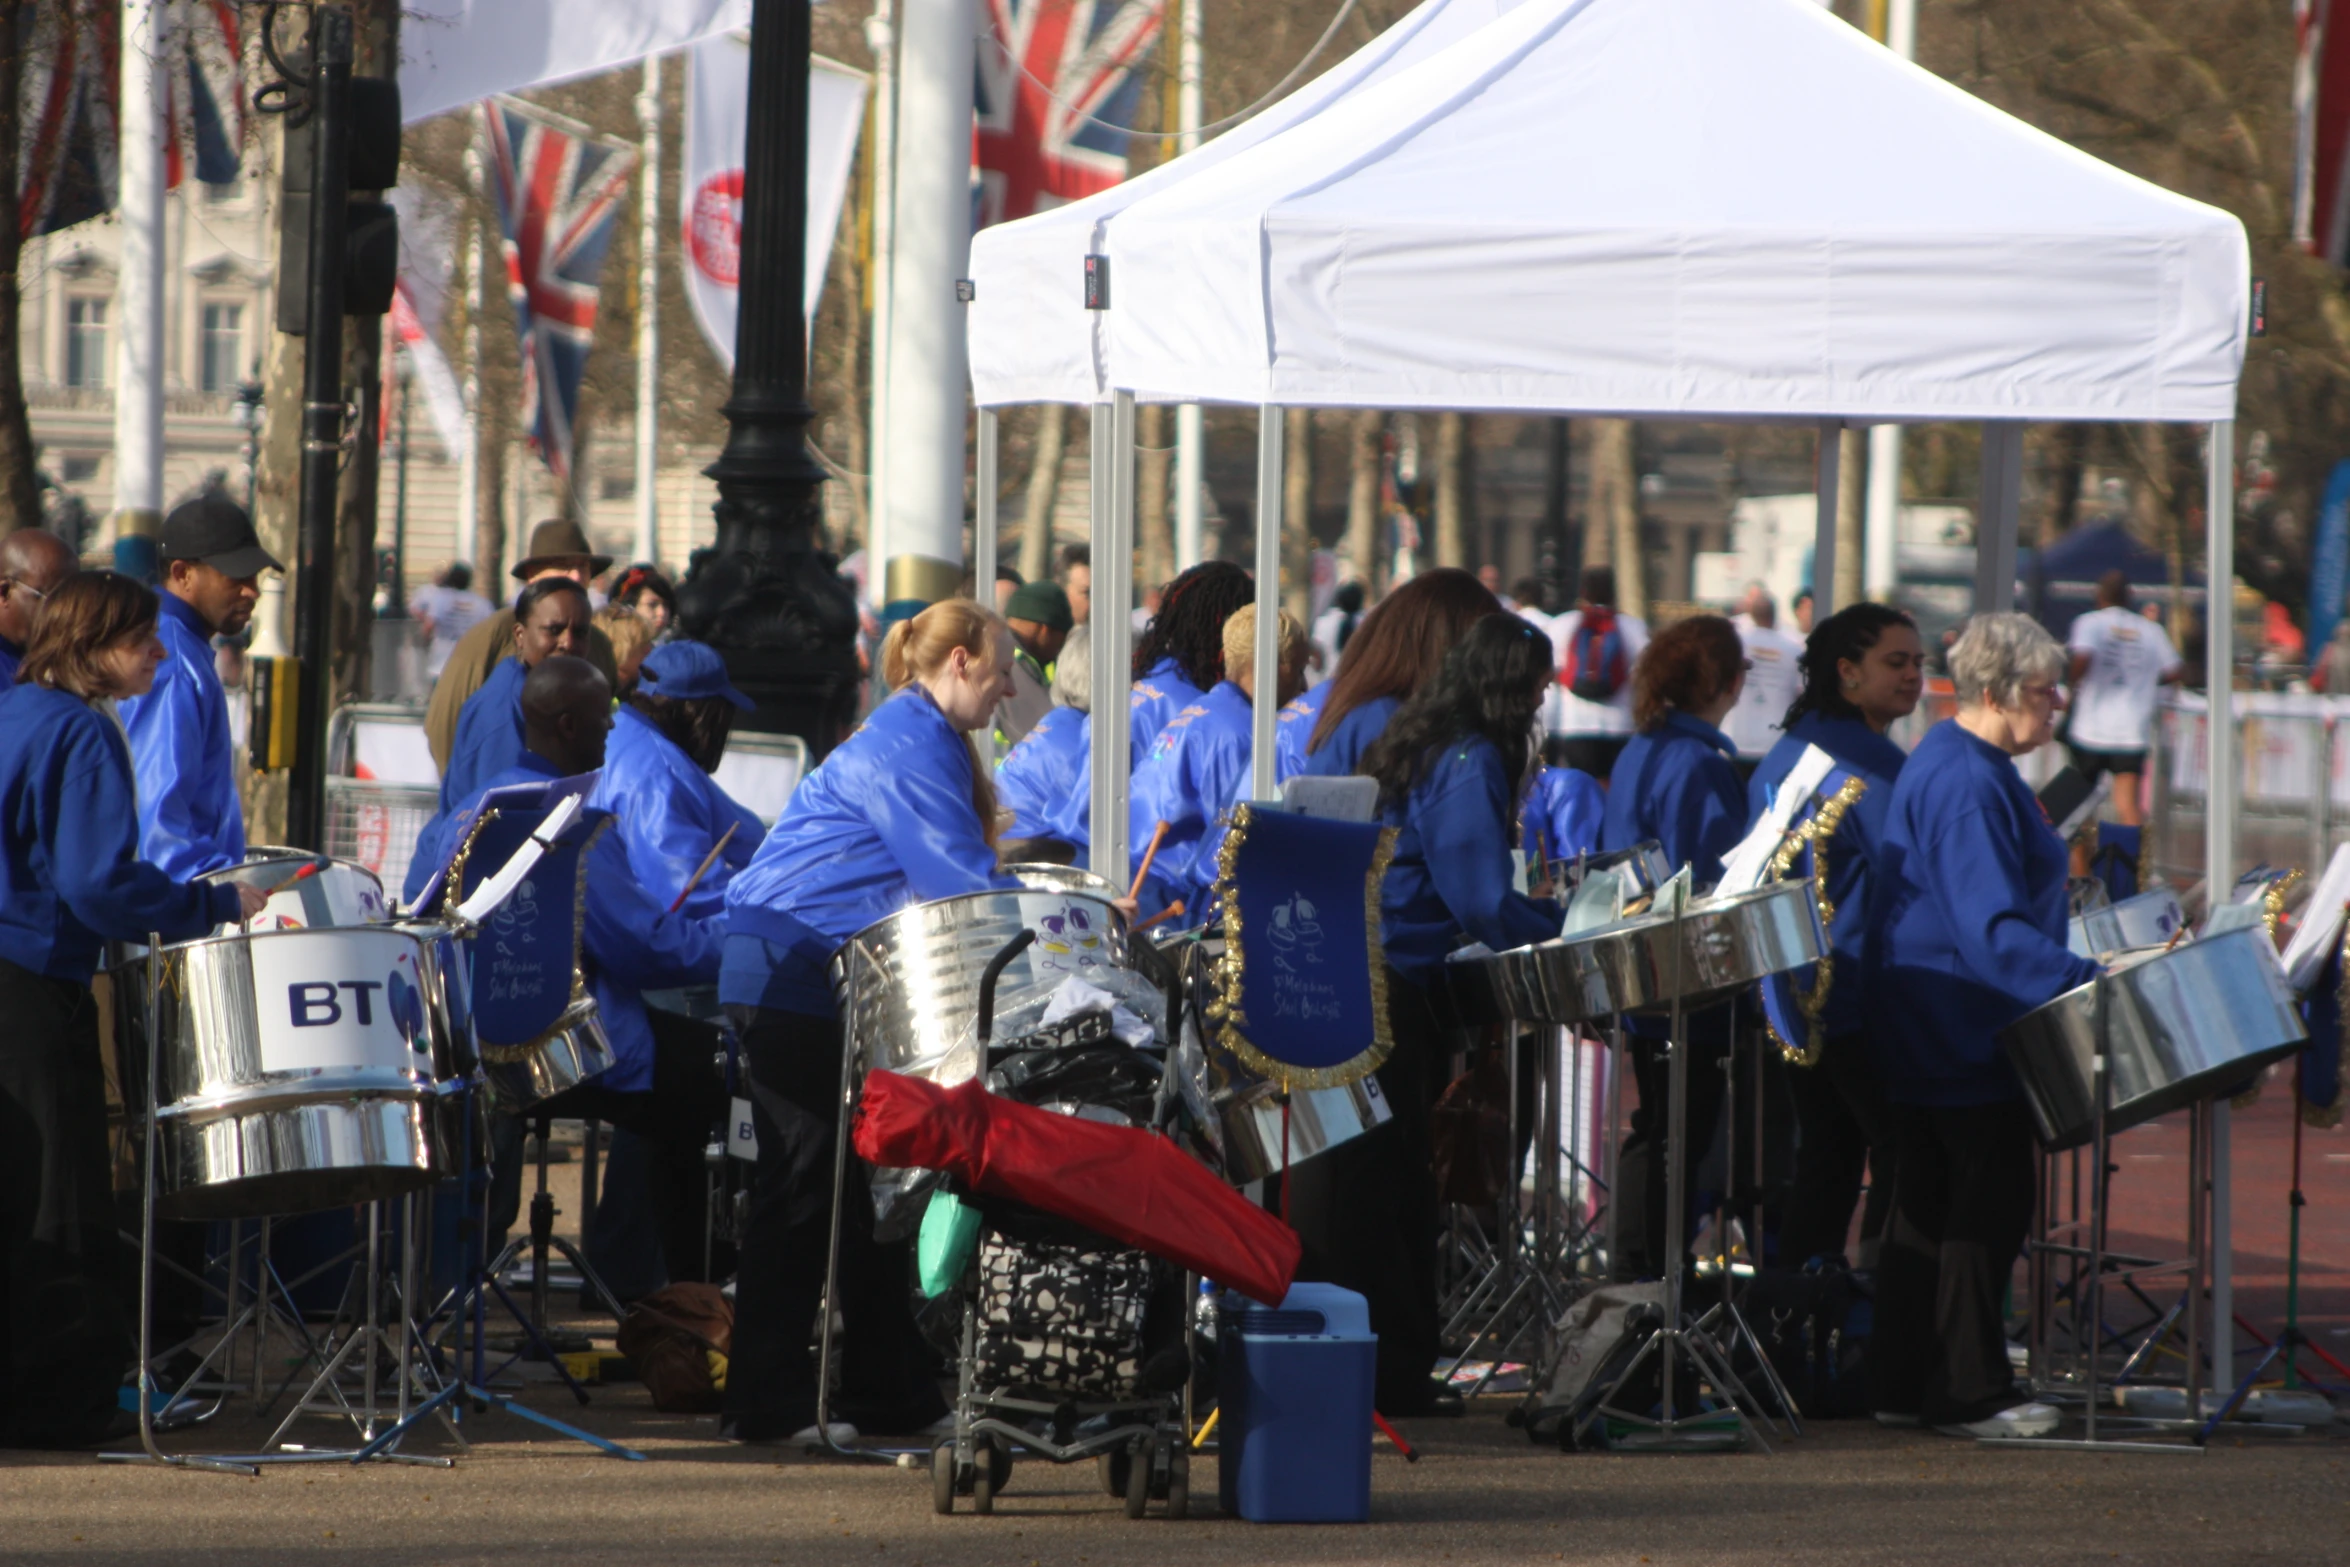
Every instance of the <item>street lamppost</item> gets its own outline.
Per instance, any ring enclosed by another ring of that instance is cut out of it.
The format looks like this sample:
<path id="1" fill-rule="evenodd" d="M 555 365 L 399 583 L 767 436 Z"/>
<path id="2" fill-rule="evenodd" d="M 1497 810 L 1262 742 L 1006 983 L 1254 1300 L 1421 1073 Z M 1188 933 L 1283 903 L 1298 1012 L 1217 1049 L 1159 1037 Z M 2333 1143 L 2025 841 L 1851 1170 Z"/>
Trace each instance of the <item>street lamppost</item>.
<path id="1" fill-rule="evenodd" d="M 799 734 L 819 757 L 845 736 L 855 711 L 857 614 L 852 591 L 819 541 L 821 469 L 807 447 L 805 275 L 810 0 L 753 0 L 750 54 L 750 86 L 738 268 L 741 286 L 732 392 L 722 411 L 731 425 L 727 443 L 707 472 L 718 484 L 716 545 L 697 554 L 679 592 L 679 617 L 686 632 L 722 652 L 734 683 L 758 704 L 746 728 Z"/>
<path id="2" fill-rule="evenodd" d="M 246 470 L 245 505 L 248 516 L 252 515 L 256 504 L 259 439 L 263 422 L 264 386 L 257 380 L 246 380 L 237 385 L 232 420 L 243 433 L 242 453 Z"/>

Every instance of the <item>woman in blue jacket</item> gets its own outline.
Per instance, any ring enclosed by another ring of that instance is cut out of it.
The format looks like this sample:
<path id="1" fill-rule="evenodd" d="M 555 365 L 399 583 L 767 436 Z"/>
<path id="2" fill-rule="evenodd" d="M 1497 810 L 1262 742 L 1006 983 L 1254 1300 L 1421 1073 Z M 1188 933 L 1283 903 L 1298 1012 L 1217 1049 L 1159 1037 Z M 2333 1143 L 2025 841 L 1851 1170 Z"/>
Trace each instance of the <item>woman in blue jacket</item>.
<path id="1" fill-rule="evenodd" d="M 1233 613 L 1254 603 L 1255 585 L 1247 572 L 1234 562 L 1206 561 L 1183 572 L 1162 588 L 1160 607 L 1137 640 L 1133 653 L 1130 704 L 1130 769 L 1139 769 L 1159 731 L 1182 710 L 1192 705 L 1223 679 L 1223 628 Z"/>
<path id="2" fill-rule="evenodd" d="M 1745 658 L 1736 628 L 1722 616 L 1702 615 L 1682 620 L 1658 633 L 1643 650 L 1632 671 L 1634 735 L 1614 762 L 1600 847 L 1609 853 L 1654 839 L 1674 867 L 1690 866 L 1699 891 L 1720 880 L 1723 856 L 1746 832 L 1746 799 L 1733 744 L 1718 728 L 1743 691 Z M 1669 1081 L 1664 1021 L 1639 1018 L 1630 1025 L 1632 1064 L 1640 1092 L 1619 1160 L 1619 1238 L 1623 1256 L 1610 1260 L 1619 1279 L 1654 1277 L 1663 1269 Z M 1690 1059 L 1685 1081 L 1687 1146 L 1676 1155 L 1690 1178 L 1712 1137 L 1723 1096 L 1721 1060 L 1731 1047 L 1737 1007 L 1731 1002 L 1683 1018 Z"/>
<path id="3" fill-rule="evenodd" d="M 265 895 L 238 885 L 175 880 L 140 859 L 131 756 L 119 725 L 95 704 L 146 694 L 164 657 L 154 592 L 111 571 L 69 576 L 51 592 L 35 620 L 15 682 L 0 692 L 0 1014 L 0 1275 L 0 1311 L 9 1325 L 0 1362 L 0 1446 L 86 1446 L 124 1434 L 116 1397 L 134 1348 L 124 1315 L 96 1011 L 90 987 L 104 941 L 186 940 L 259 911 Z"/>
<path id="4" fill-rule="evenodd" d="M 2068 851 L 2013 762 L 2053 737 L 2067 653 L 2029 616 L 1977 615 L 1948 655 L 1959 711 L 1921 740 L 1895 783 L 1879 864 L 1870 991 L 1877 1017 L 1871 1036 L 1900 1161 L 1896 1216 L 1879 1256 L 1875 1396 L 1881 1422 L 1932 1425 L 1956 1435 L 2032 1436 L 2054 1429 L 2056 1411 L 2015 1393 L 2003 1328 L 2003 1295 L 2030 1225 L 2037 1179 L 2033 1125 L 2018 1082 L 1995 1041 L 2001 1028 L 2099 972 L 2067 947 Z"/>
<path id="5" fill-rule="evenodd" d="M 444 814 L 477 794 L 489 777 L 518 765 L 527 747 L 520 697 L 528 673 L 550 656 L 584 654 L 593 622 L 587 591 L 569 577 L 546 577 L 528 584 L 516 598 L 513 649 L 461 708 L 441 789 L 440 806 Z"/>
<path id="6" fill-rule="evenodd" d="M 1053 818 L 1070 796 L 1089 788 L 1091 667 L 1089 629 L 1081 625 L 1072 629 L 1054 665 L 1051 692 L 1056 705 L 1015 744 L 996 767 L 995 779 L 999 808 L 1011 816 L 1002 833 L 1009 857 L 1029 854 L 1028 843 L 1057 859 L 1067 852 L 1053 830 Z"/>
<path id="7" fill-rule="evenodd" d="M 1351 638 L 1337 675 L 1319 688 L 1328 692 L 1308 733 L 1296 771 L 1304 775 L 1336 777 L 1353 775 L 1403 702 L 1435 679 L 1449 654 L 1480 619 L 1502 612 L 1499 602 L 1470 572 L 1442 567 L 1419 575 L 1397 588 L 1369 612 Z"/>
<path id="8" fill-rule="evenodd" d="M 1783 734 L 1759 765 L 1749 785 L 1749 811 L 1758 820 L 1807 748 L 1816 745 L 1865 788 L 1826 839 L 1827 894 L 1834 908 L 1827 995 L 1817 1003 L 1816 1037 L 1790 1037 L 1784 1042 L 1802 1057 L 1787 1077 L 1798 1128 L 1794 1175 L 1779 1233 L 1780 1255 L 1797 1266 L 1815 1257 L 1842 1257 L 1865 1168 L 1870 1192 L 1861 1231 L 1861 1266 L 1873 1267 L 1896 1185 L 1894 1149 L 1866 1033 L 1868 900 L 1904 753 L 1886 731 L 1915 708 L 1923 687 L 1923 648 L 1911 617 L 1888 606 L 1861 602 L 1816 625 L 1800 662 L 1804 683 L 1782 722 Z"/>
<path id="9" fill-rule="evenodd" d="M 1387 1124 L 1303 1164 L 1294 1174 L 1291 1216 L 1305 1247 L 1301 1276 L 1337 1283 L 1366 1295 L 1379 1341 L 1377 1403 L 1383 1413 L 1422 1414 L 1443 1402 L 1429 1375 L 1440 1345 L 1435 1259 L 1439 1204 L 1431 1166 L 1430 1111 L 1451 1041 L 1434 998 L 1446 953 L 1470 940 L 1499 950 L 1549 938 L 1559 931 L 1560 910 L 1513 891 L 1515 820 L 1533 759 L 1533 721 L 1551 674 L 1549 642 L 1518 617 L 1495 613 L 1476 621 L 1433 679 L 1399 709 L 1362 766 L 1380 785 L 1382 819 L 1398 832 L 1382 895 L 1382 933 L 1391 1052 L 1378 1077 L 1393 1116 Z"/>
<path id="10" fill-rule="evenodd" d="M 834 951 L 855 932 L 916 902 L 1018 884 L 996 868 L 997 803 L 990 774 L 969 742 L 1011 693 L 1012 638 L 1000 619 L 969 600 L 948 600 L 892 628 L 883 650 L 884 678 L 894 693 L 801 784 L 760 850 L 727 890 L 729 923 L 720 986 L 751 1071 L 759 1161 L 744 1233 L 724 1420 L 728 1436 L 749 1442 L 813 1438 L 818 1386 L 808 1335 L 824 1284 L 843 1041 L 827 970 Z M 852 1160 L 841 1257 L 847 1334 L 840 1413 L 852 1424 L 893 1432 L 919 1432 L 945 1413 L 909 1310 L 903 1248 L 876 1244 L 862 1176 Z"/>

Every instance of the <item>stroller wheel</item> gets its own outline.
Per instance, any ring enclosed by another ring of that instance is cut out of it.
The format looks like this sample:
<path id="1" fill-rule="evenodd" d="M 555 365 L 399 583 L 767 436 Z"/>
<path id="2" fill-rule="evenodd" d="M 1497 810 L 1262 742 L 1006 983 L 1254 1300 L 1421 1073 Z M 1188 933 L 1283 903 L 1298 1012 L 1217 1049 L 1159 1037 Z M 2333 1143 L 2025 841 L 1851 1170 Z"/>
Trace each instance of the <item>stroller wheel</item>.
<path id="1" fill-rule="evenodd" d="M 989 1441 L 987 1448 L 988 1462 L 992 1478 L 992 1489 L 999 1496 L 1009 1489 L 1009 1481 L 1013 1473 L 1013 1455 L 1011 1446 L 999 1436 Z"/>
<path id="2" fill-rule="evenodd" d="M 995 1442 L 990 1438 L 983 1436 L 974 1439 L 974 1458 L 971 1491 L 973 1511 L 980 1516 L 990 1516 L 993 1511 L 999 1464 Z M 1008 1462 L 1003 1466 L 1008 1473 Z"/>
<path id="3" fill-rule="evenodd" d="M 944 1516 L 953 1513 L 956 1491 L 956 1467 L 954 1445 L 951 1439 L 934 1448 L 932 1459 L 933 1501 L 934 1513 Z"/>
<path id="4" fill-rule="evenodd" d="M 1187 1516 L 1189 1488 L 1189 1453 L 1186 1445 L 1177 1439 L 1170 1452 L 1166 1494 L 1167 1518 L 1181 1521 Z"/>
<path id="5" fill-rule="evenodd" d="M 1146 1514 L 1150 1496 L 1153 1462 L 1153 1444 L 1146 1438 L 1137 1442 L 1128 1466 L 1124 1499 L 1126 1515 L 1131 1519 L 1142 1519 Z"/>

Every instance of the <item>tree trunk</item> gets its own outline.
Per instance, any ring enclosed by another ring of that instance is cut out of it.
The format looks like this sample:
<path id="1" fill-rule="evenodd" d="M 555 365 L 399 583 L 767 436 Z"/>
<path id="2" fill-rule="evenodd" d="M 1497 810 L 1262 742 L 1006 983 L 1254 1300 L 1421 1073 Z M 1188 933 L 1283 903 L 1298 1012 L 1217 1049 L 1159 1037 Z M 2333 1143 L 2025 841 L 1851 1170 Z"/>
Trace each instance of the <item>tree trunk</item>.
<path id="1" fill-rule="evenodd" d="M 21 244 L 14 178 L 0 182 L 0 272 L 0 535 L 42 523 L 42 513 L 36 477 L 35 453 L 21 371 L 21 304 L 19 288 Z M 19 101 L 24 60 L 16 45 L 31 33 L 30 6 L 23 0 L 9 0 L 0 6 L 0 102 L 14 107 Z M 20 124 L 15 112 L 0 117 L 0 168 L 14 171 L 19 163 Z"/>
<path id="2" fill-rule="evenodd" d="M 1174 578 L 1174 544 L 1169 500 L 1171 457 L 1168 410 L 1163 404 L 1147 404 L 1138 409 L 1138 463 L 1137 543 L 1145 591 Z"/>
<path id="3" fill-rule="evenodd" d="M 1060 403 L 1040 406 L 1034 458 L 1027 488 L 1018 568 L 1026 581 L 1046 579 L 1053 570 L 1052 528 L 1064 463 L 1067 411 Z"/>
<path id="4" fill-rule="evenodd" d="M 1645 565 L 1639 537 L 1639 510 L 1634 425 L 1630 420 L 1612 419 L 1592 421 L 1592 480 L 1586 564 L 1613 564 L 1616 579 L 1617 607 L 1629 614 L 1645 617 L 1648 611 Z M 1604 555 L 1592 547 L 1604 545 Z"/>
<path id="5" fill-rule="evenodd" d="M 1862 553 L 1866 442 L 1863 431 L 1846 425 L 1839 433 L 1839 478 L 1836 505 L 1835 538 L 1836 558 L 1832 588 L 1834 605 L 1838 610 L 1861 601 L 1864 577 Z"/>
<path id="6" fill-rule="evenodd" d="M 1311 602 L 1312 502 L 1313 490 L 1312 467 L 1313 416 L 1309 409 L 1292 408 L 1285 411 L 1282 538 L 1282 557 L 1287 581 L 1282 585 L 1284 604 L 1302 619 Z"/>
<path id="7" fill-rule="evenodd" d="M 1359 410 L 1352 419 L 1347 537 L 1349 553 L 1367 591 L 1374 599 L 1384 591 L 1390 572 L 1389 563 L 1382 558 L 1379 506 L 1380 492 L 1380 464 L 1384 416 L 1379 410 Z"/>
<path id="8" fill-rule="evenodd" d="M 1467 443 L 1465 415 L 1447 412 L 1437 417 L 1435 446 L 1434 539 L 1435 564 L 1440 567 L 1464 568 L 1468 565 L 1466 536 L 1467 522 L 1465 450 Z"/>

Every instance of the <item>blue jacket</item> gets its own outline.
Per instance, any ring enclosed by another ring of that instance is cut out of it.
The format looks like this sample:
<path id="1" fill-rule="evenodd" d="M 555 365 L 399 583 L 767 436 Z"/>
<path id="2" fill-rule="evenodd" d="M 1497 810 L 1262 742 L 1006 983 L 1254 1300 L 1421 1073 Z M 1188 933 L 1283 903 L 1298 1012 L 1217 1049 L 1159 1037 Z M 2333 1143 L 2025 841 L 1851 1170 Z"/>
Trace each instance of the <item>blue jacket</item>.
<path id="1" fill-rule="evenodd" d="M 1723 855 L 1743 837 L 1748 821 L 1746 789 L 1735 762 L 1735 746 L 1715 726 L 1673 711 L 1657 729 L 1635 735 L 1618 756 L 1612 773 L 1600 847 L 1608 853 L 1651 839 L 1658 841 L 1672 866 L 1690 865 L 1699 891 L 1720 880 Z"/>
<path id="2" fill-rule="evenodd" d="M 1283 782 L 1303 771 L 1309 741 L 1333 687 L 1333 682 L 1326 681 L 1311 688 L 1281 708 L 1276 718 L 1276 782 Z"/>
<path id="3" fill-rule="evenodd" d="M 122 701 L 118 708 L 129 738 L 137 784 L 140 855 L 176 880 L 243 862 L 246 843 L 226 698 L 215 669 L 209 630 L 187 603 L 167 591 L 160 594 L 158 632 L 167 652 L 147 695 Z"/>
<path id="4" fill-rule="evenodd" d="M 440 804 L 443 814 L 478 794 L 489 777 L 519 765 L 527 749 L 520 693 L 529 672 L 516 656 L 502 659 L 461 709 L 441 790 Z"/>
<path id="5" fill-rule="evenodd" d="M 970 801 L 973 752 L 924 689 L 912 684 L 888 699 L 800 785 L 758 853 L 727 889 L 730 931 L 720 983 L 722 1001 L 829 1017 L 836 1011 L 825 969 L 832 954 L 847 937 L 910 904 L 1018 883 L 1000 870 Z"/>
<path id="6" fill-rule="evenodd" d="M 736 802 L 679 747 L 635 709 L 623 706 L 616 714 L 600 779 L 587 804 L 613 813 L 617 821 L 610 832 L 621 841 L 631 873 L 644 891 L 666 909 L 730 826 L 734 831 L 723 852 L 693 889 L 681 912 L 698 919 L 716 918 L 723 912 L 727 884 L 752 859 L 767 830 L 756 816 Z"/>
<path id="7" fill-rule="evenodd" d="M 1203 892 L 1216 878 L 1216 857 L 1227 832 L 1220 818 L 1228 807 L 1247 796 L 1253 752 L 1253 710 L 1250 697 L 1234 682 L 1221 682 L 1199 702 L 1185 708 L 1163 728 L 1133 780 L 1129 816 L 1131 862 L 1138 867 L 1160 820 L 1169 826 L 1153 865 L 1145 900 L 1153 911 L 1180 898 L 1188 903 L 1184 924 L 1197 924 L 1204 917 Z"/>
<path id="8" fill-rule="evenodd" d="M 596 1081 L 615 1092 L 647 1092 L 653 1087 L 654 1043 L 640 994 L 645 990 L 708 984 L 718 979 L 726 921 L 723 914 L 702 918 L 685 909 L 669 915 L 667 906 L 675 894 L 657 899 L 634 874 L 619 822 L 603 830 L 590 849 L 580 943 L 584 972 L 615 1055 L 615 1065 Z M 565 777 L 551 762 L 526 749 L 516 766 L 489 777 L 457 806 L 462 812 L 489 789 Z M 442 858 L 435 828 L 445 835 L 451 817 L 436 817 L 417 856 L 430 864 Z"/>
<path id="9" fill-rule="evenodd" d="M 1444 957 L 1466 935 L 1498 952 L 1558 935 L 1563 917 L 1557 904 L 1530 899 L 1513 890 L 1512 826 L 1515 800 L 1498 751 L 1483 737 L 1469 737 L 1444 748 L 1406 799 L 1383 804 L 1382 820 L 1399 831 L 1382 892 L 1383 943 L 1388 963 L 1408 979 L 1424 985 L 1440 979 Z"/>
<path id="10" fill-rule="evenodd" d="M 1130 771 L 1138 771 L 1159 731 L 1181 710 L 1199 701 L 1205 694 L 1192 684 L 1172 658 L 1163 658 L 1132 684 L 1130 699 Z M 1106 686 L 1114 687 L 1114 682 L 1102 682 Z"/>
<path id="11" fill-rule="evenodd" d="M 1749 785 L 1750 824 L 1761 815 L 1808 745 L 1816 745 L 1865 782 L 1866 790 L 1844 815 L 1828 846 L 1828 892 L 1837 912 L 1829 940 L 1834 960 L 1828 998 L 1820 1022 L 1828 1036 L 1857 1032 L 1867 1025 L 1868 902 L 1895 790 L 1906 756 L 1899 746 L 1858 719 L 1830 717 L 1808 712 L 1776 742 L 1759 765 Z"/>
<path id="12" fill-rule="evenodd" d="M 103 940 L 191 939 L 238 917 L 235 887 L 178 880 L 139 857 L 131 757 L 113 721 L 70 693 L 27 684 L 0 687 L 0 872 L 5 874 L 5 896 L 0 896 L 0 959 L 60 981 L 85 985 L 95 972 Z"/>
<path id="13" fill-rule="evenodd" d="M 1358 771 L 1364 755 L 1383 733 L 1401 703 L 1397 697 L 1379 697 L 1348 711 L 1321 745 L 1310 750 L 1298 771 L 1304 775 L 1330 777 L 1351 776 Z"/>
<path id="14" fill-rule="evenodd" d="M 0 636 L 0 689 L 14 683 L 25 651 L 23 647 Z"/>
<path id="15" fill-rule="evenodd" d="M 1545 766 L 1537 772 L 1523 810 L 1523 848 L 1530 854 L 1538 849 L 1545 860 L 1568 860 L 1598 849 L 1607 801 L 1606 791 L 1591 776 L 1571 768 Z"/>
<path id="16" fill-rule="evenodd" d="M 1052 837 L 1052 822 L 1072 793 L 1074 779 L 1089 787 L 1090 729 L 1086 712 L 1070 707 L 1056 707 L 1043 716 L 998 764 L 994 777 L 999 806 L 1013 813 L 1014 821 L 1003 835 L 1008 838 Z"/>
<path id="17" fill-rule="evenodd" d="M 1908 759 L 1894 788 L 1877 873 L 1871 998 L 1877 1025 L 1871 1036 L 1887 1099 L 1909 1105 L 1956 1107 L 2012 1101 L 2021 1091 L 1994 1035 L 2023 1014 L 2097 974 L 2097 965 L 2067 949 L 2069 853 L 2009 756 L 1949 720 L 1931 728 Z"/>

